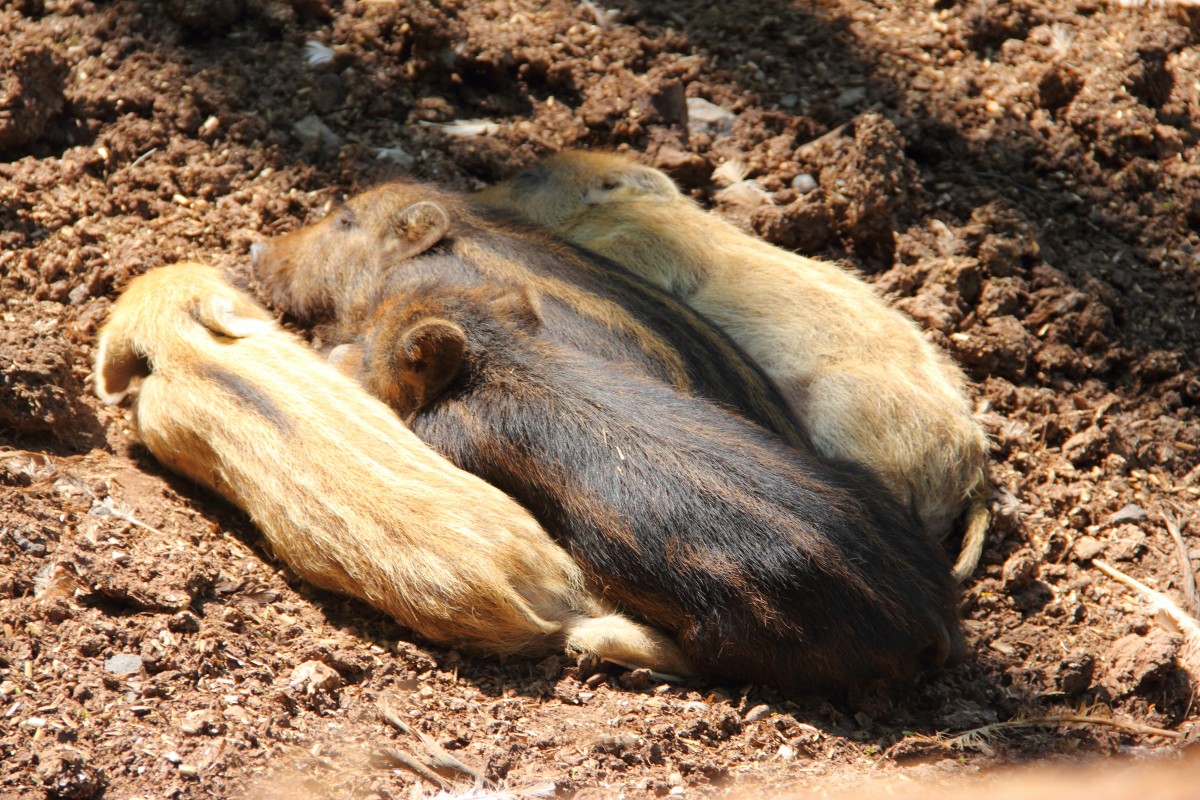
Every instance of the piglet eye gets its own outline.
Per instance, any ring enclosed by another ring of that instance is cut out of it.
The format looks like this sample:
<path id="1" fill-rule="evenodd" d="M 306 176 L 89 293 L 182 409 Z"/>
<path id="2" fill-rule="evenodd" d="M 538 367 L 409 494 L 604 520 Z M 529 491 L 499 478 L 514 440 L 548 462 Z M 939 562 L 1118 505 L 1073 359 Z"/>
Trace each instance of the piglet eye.
<path id="1" fill-rule="evenodd" d="M 613 191 L 617 189 L 620 185 L 618 181 L 614 179 L 606 179 L 601 185 L 601 189 L 604 191 Z"/>
<path id="2" fill-rule="evenodd" d="M 343 208 L 338 213 L 334 222 L 339 229 L 347 230 L 352 228 L 357 224 L 353 210 L 349 208 Z"/>

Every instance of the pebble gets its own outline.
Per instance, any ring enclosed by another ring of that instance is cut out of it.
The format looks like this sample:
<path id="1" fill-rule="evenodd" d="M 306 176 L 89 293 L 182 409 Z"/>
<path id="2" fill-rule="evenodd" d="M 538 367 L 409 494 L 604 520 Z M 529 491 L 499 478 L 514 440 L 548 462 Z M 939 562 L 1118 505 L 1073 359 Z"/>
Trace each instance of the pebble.
<path id="1" fill-rule="evenodd" d="M 693 97 L 687 99 L 688 115 L 688 129 L 691 134 L 700 134 L 709 133 L 715 135 L 728 135 L 732 133 L 733 125 L 736 115 L 732 112 L 705 99 Z"/>
<path id="2" fill-rule="evenodd" d="M 846 108 L 858 104 L 866 98 L 867 94 L 867 90 L 863 87 L 852 87 L 844 91 L 837 96 L 834 101 L 835 105 L 841 108 Z"/>
<path id="3" fill-rule="evenodd" d="M 322 662 L 313 660 L 302 663 L 293 670 L 289 679 L 289 685 L 310 695 L 317 691 L 329 691 L 341 685 L 341 676 L 334 670 Z"/>
<path id="4" fill-rule="evenodd" d="M 415 163 L 414 157 L 399 147 L 385 147 L 377 149 L 376 158 L 379 160 L 388 161 L 397 165 L 404 169 L 410 169 Z"/>
<path id="5" fill-rule="evenodd" d="M 1073 553 L 1076 561 L 1083 562 L 1089 561 L 1103 554 L 1106 548 L 1106 544 L 1093 537 L 1088 536 L 1084 536 L 1076 540 L 1073 546 Z"/>
<path id="6" fill-rule="evenodd" d="M 299 141 L 303 150 L 310 150 L 318 152 L 337 150 L 341 145 L 341 140 L 316 114 L 310 114 L 294 124 L 292 129 L 294 134 Z"/>
<path id="7" fill-rule="evenodd" d="M 784 94 L 780 99 L 780 105 L 785 108 L 793 108 L 797 106 L 799 99 L 797 95 L 793 93 Z"/>
<path id="8" fill-rule="evenodd" d="M 1016 552 L 1005 562 L 1002 572 L 1002 579 L 1005 590 L 1009 591 L 1021 589 L 1033 582 L 1036 574 L 1038 562 L 1031 550 L 1024 549 Z"/>
<path id="9" fill-rule="evenodd" d="M 805 173 L 801 173 L 794 178 L 791 183 L 792 188 L 799 194 L 807 194 L 818 188 L 818 184 L 815 178 L 811 174 Z"/>
<path id="10" fill-rule="evenodd" d="M 760 704 L 750 709 L 745 716 L 745 722 L 752 723 L 765 718 L 771 714 L 771 710 L 769 706 L 765 704 Z"/>
<path id="11" fill-rule="evenodd" d="M 122 653 L 111 656 L 104 663 L 104 669 L 109 672 L 119 675 L 131 674 L 139 672 L 143 666 L 143 659 L 139 656 L 135 654 Z"/>
<path id="12" fill-rule="evenodd" d="M 1129 521 L 1144 521 L 1147 515 L 1145 509 L 1136 504 L 1127 504 L 1110 516 L 1105 525 L 1112 525 Z"/>

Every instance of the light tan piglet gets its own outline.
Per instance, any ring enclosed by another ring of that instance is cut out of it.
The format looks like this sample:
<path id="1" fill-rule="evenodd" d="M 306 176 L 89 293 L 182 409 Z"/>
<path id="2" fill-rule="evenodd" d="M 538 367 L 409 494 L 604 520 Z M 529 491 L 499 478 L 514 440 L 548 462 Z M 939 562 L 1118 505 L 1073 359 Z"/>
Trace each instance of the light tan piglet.
<path id="1" fill-rule="evenodd" d="M 552 156 L 477 196 L 484 202 L 517 213 L 615 261 L 681 299 L 726 332 L 772 378 L 822 457 L 852 460 L 871 470 L 902 499 L 912 498 L 928 532 L 937 539 L 948 535 L 959 518 L 965 518 L 963 548 L 953 572 L 961 580 L 971 575 L 980 557 L 990 517 L 987 507 L 986 436 L 972 415 L 964 375 L 945 353 L 924 339 L 915 321 L 890 306 L 869 284 L 847 269 L 785 251 L 749 235 L 697 206 L 663 173 L 612 153 L 567 152 Z"/>
<path id="2" fill-rule="evenodd" d="M 99 339 L 95 369 L 96 391 L 105 402 L 116 403 L 136 388 L 137 433 L 147 448 L 170 469 L 210 487 L 246 511 L 281 558 L 300 576 L 321 587 L 364 599 L 431 641 L 487 654 L 587 653 L 623 664 L 685 676 L 692 671 L 673 643 L 659 633 L 612 612 L 585 588 L 581 570 L 524 509 L 496 488 L 456 468 L 417 439 L 390 410 L 276 324 L 264 309 L 222 280 L 215 268 L 186 262 L 153 270 L 134 280 L 117 301 Z"/>

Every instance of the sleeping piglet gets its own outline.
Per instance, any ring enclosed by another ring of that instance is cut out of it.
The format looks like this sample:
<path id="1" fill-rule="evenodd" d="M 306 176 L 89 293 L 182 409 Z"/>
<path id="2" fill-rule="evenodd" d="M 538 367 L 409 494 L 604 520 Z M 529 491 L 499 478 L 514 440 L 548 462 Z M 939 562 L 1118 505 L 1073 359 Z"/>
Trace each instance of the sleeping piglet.
<path id="1" fill-rule="evenodd" d="M 879 679 L 906 680 L 921 665 L 938 665 L 961 653 L 955 594 L 945 556 L 924 537 L 918 520 L 864 469 L 824 464 L 733 413 L 626 367 L 541 336 L 540 298 L 529 287 L 464 287 L 433 281 L 413 285 L 378 306 L 358 341 L 335 350 L 332 358 L 405 417 L 418 435 L 457 465 L 484 478 L 528 507 L 620 607 L 676 635 L 685 654 L 702 673 L 727 680 L 768 682 L 793 691 L 849 687 Z"/>
<path id="2" fill-rule="evenodd" d="M 104 401 L 115 404 L 136 388 L 137 431 L 143 444 L 168 468 L 213 489 L 247 512 L 278 554 L 301 577 L 318 586 L 364 599 L 431 641 L 487 654 L 588 653 L 620 664 L 687 676 L 692 668 L 669 639 L 614 612 L 585 587 L 584 574 L 528 513 L 504 493 L 454 466 L 422 443 L 390 410 L 276 324 L 266 310 L 222 280 L 215 268 L 186 262 L 153 270 L 135 279 L 116 303 L 100 334 L 95 365 L 95 390 Z"/>

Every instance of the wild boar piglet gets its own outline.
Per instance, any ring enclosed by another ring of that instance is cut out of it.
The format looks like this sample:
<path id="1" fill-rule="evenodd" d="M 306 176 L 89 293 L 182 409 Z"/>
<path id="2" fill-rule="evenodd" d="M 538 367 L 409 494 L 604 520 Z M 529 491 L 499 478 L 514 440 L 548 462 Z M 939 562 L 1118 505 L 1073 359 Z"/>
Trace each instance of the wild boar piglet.
<path id="1" fill-rule="evenodd" d="M 527 511 L 497 489 L 459 469 L 424 445 L 389 409 L 276 324 L 264 308 L 223 281 L 215 268 L 186 263 L 153 270 L 135 279 L 117 301 L 100 334 L 95 366 L 96 392 L 112 404 L 136 389 L 136 425 L 141 442 L 168 468 L 213 489 L 247 512 L 279 556 L 300 576 L 318 586 L 364 599 L 431 641 L 488 654 L 543 654 L 564 649 L 683 676 L 692 670 L 671 640 L 610 610 L 585 587 L 583 573 Z"/>
<path id="2" fill-rule="evenodd" d="M 804 441 L 799 427 L 778 392 L 730 338 L 673 297 L 612 262 L 586 252 L 528 224 L 519 224 L 461 194 L 424 183 L 396 182 L 384 184 L 352 197 L 319 222 L 259 244 L 255 249 L 255 270 L 269 303 L 309 323 L 333 323 L 333 339 L 352 340 L 376 306 L 414 281 L 436 278 L 465 286 L 489 284 L 532 286 L 542 298 L 545 335 L 726 404 L 798 444 Z"/>
<path id="3" fill-rule="evenodd" d="M 616 154 L 564 151 L 477 195 L 481 201 L 518 213 L 581 246 L 612 259 L 680 299 L 728 333 L 761 368 L 782 393 L 819 455 L 853 461 L 875 473 L 900 499 L 914 501 L 926 529 L 936 541 L 947 537 L 961 519 L 964 543 L 954 573 L 961 581 L 972 573 L 982 552 L 989 520 L 986 435 L 972 414 L 965 377 L 947 355 L 925 339 L 913 320 L 887 304 L 874 288 L 848 269 L 777 248 L 702 210 L 663 173 Z"/>
<path id="4" fill-rule="evenodd" d="M 361 340 L 338 351 L 339 363 L 406 418 L 416 433 L 454 463 L 484 478 L 525 505 L 622 609 L 676 635 L 684 654 L 707 676 L 769 683 L 793 690 L 842 688 L 879 680 L 906 680 L 920 665 L 938 665 L 961 654 L 955 594 L 944 554 L 924 536 L 916 517 L 861 468 L 824 464 L 739 416 L 652 378 L 538 335 L 542 320 L 538 296 L 528 288 L 456 287 L 432 281 L 379 305 Z"/>

